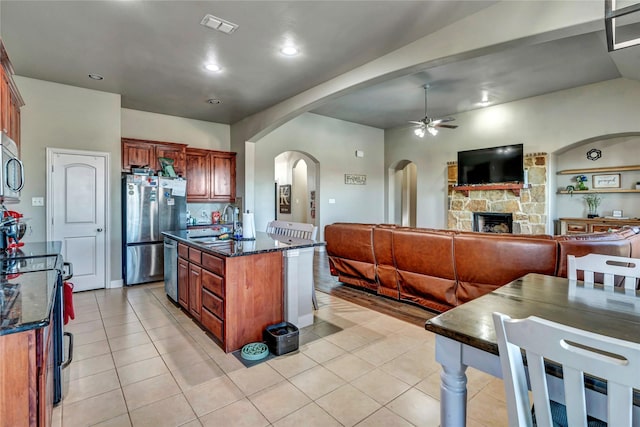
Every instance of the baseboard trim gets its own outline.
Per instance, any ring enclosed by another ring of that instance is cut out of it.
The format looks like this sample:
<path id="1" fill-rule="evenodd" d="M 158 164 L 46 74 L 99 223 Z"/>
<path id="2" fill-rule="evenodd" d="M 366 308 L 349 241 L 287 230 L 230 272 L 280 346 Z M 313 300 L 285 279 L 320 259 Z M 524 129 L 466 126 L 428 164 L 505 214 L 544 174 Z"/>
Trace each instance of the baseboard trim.
<path id="1" fill-rule="evenodd" d="M 121 279 L 117 280 L 112 280 L 109 284 L 108 289 L 121 288 L 123 287 L 123 280 Z"/>

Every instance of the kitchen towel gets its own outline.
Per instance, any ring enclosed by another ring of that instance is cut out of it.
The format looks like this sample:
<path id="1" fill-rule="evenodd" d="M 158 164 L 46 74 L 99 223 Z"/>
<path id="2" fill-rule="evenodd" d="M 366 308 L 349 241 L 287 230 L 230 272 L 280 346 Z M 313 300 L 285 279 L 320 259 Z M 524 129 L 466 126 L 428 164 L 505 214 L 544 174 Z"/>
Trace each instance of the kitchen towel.
<path id="1" fill-rule="evenodd" d="M 63 291 L 64 297 L 63 295 L 64 307 L 63 306 L 64 326 L 69 322 L 69 319 L 75 319 L 75 315 L 73 303 L 73 291 L 74 285 L 70 282 L 63 282 Z"/>
<path id="2" fill-rule="evenodd" d="M 255 239 L 255 229 L 254 214 L 248 212 L 242 214 L 242 218 L 243 236 L 244 239 Z"/>

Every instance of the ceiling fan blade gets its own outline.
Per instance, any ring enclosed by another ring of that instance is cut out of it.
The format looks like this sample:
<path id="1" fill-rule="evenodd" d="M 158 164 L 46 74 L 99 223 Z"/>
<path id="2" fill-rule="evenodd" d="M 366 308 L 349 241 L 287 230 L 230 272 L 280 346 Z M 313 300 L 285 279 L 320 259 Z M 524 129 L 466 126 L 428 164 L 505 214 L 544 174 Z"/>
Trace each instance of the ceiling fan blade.
<path id="1" fill-rule="evenodd" d="M 442 128 L 455 129 L 459 126 L 455 125 L 441 124 L 439 124 L 434 125 L 434 126 Z"/>
<path id="2" fill-rule="evenodd" d="M 424 125 L 424 122 L 420 121 L 409 121 L 409 123 L 411 123 L 419 125 Z"/>

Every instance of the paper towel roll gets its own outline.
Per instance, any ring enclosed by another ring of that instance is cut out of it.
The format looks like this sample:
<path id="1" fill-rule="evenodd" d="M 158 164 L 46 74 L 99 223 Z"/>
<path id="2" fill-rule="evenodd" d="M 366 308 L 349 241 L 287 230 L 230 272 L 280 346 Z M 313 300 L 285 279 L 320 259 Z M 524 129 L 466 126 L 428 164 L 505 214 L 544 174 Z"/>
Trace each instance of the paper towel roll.
<path id="1" fill-rule="evenodd" d="M 243 213 L 242 216 L 243 238 L 246 239 L 255 239 L 255 230 L 254 213 Z"/>

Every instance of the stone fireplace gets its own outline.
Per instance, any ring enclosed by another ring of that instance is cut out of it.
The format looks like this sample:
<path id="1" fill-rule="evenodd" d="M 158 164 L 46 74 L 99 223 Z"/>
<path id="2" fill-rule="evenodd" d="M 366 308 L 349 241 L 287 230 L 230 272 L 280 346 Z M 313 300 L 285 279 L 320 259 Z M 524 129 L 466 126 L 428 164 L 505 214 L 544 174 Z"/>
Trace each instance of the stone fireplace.
<path id="1" fill-rule="evenodd" d="M 513 233 L 513 215 L 510 213 L 475 212 L 474 212 L 473 215 L 473 231 L 495 233 Z"/>
<path id="2" fill-rule="evenodd" d="M 514 191 L 510 189 L 488 189 L 489 186 L 476 185 L 468 191 L 457 191 L 454 186 L 450 186 L 449 195 L 448 228 L 453 230 L 474 231 L 474 213 L 487 213 L 510 214 L 512 219 L 510 227 L 513 234 L 548 234 L 546 228 L 548 207 L 547 202 L 547 173 L 548 157 L 546 153 L 534 153 L 524 155 L 524 166 L 528 173 L 529 187 Z M 456 162 L 449 162 L 448 177 L 457 176 L 451 169 L 457 167 Z M 501 226 L 497 228 L 500 232 L 505 227 Z"/>

